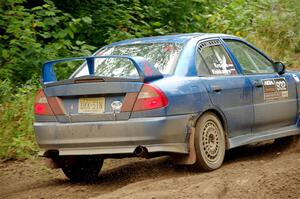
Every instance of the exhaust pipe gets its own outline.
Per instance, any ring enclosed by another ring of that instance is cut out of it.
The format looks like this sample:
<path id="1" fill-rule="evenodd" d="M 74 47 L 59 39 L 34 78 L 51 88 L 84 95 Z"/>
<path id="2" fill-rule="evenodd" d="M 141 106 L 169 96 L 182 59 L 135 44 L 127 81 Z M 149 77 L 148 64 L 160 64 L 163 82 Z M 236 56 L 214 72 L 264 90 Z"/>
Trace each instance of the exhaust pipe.
<path id="1" fill-rule="evenodd" d="M 134 149 L 134 154 L 139 157 L 147 157 L 148 151 L 146 147 L 141 146 L 137 146 L 135 150 Z"/>

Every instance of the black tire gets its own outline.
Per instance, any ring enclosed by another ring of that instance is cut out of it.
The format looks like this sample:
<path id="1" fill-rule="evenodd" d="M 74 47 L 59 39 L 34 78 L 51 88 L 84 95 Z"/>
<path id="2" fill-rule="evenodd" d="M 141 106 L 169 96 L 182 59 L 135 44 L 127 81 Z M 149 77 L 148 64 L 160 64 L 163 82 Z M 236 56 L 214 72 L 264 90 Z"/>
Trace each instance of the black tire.
<path id="1" fill-rule="evenodd" d="M 92 183 L 96 182 L 99 173 L 101 169 L 103 164 L 103 160 L 101 157 L 97 156 L 71 156 L 63 158 L 63 160 L 62 169 L 65 175 L 73 182 L 77 182 Z"/>
<path id="2" fill-rule="evenodd" d="M 217 116 L 213 113 L 208 112 L 202 115 L 198 121 L 196 126 L 195 133 L 195 140 L 194 142 L 195 146 L 196 158 L 196 162 L 194 165 L 196 168 L 205 171 L 211 171 L 219 168 L 222 164 L 224 159 L 226 147 L 225 140 L 225 134 L 221 123 Z"/>

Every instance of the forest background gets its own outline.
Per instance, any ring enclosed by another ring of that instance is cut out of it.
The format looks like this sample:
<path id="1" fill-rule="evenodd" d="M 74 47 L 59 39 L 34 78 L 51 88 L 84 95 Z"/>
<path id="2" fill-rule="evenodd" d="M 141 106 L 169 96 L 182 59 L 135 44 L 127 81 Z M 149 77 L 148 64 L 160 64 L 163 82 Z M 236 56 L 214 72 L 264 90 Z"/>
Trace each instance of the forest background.
<path id="1" fill-rule="evenodd" d="M 106 44 L 123 39 L 179 33 L 202 32 L 213 32 L 231 34 L 242 37 L 253 43 L 264 51 L 275 60 L 279 60 L 285 63 L 289 68 L 296 68 L 300 66 L 300 4 L 297 0 L 165 0 L 65 0 L 0 0 L 0 161 L 11 159 L 21 159 L 35 157 L 38 149 L 34 140 L 33 127 L 33 105 L 35 93 L 40 86 L 39 81 L 42 64 L 47 60 L 76 56 L 90 55 L 97 49 Z M 71 65 L 61 69 L 60 73 L 66 77 L 73 69 Z"/>

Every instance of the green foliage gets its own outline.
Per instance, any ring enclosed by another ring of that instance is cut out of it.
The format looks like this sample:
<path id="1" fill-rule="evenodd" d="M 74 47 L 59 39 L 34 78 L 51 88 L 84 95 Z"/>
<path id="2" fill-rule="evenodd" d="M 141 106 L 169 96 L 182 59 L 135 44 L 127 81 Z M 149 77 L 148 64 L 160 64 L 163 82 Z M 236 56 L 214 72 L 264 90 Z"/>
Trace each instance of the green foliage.
<path id="1" fill-rule="evenodd" d="M 41 1 L 31 0 L 1 0 L 0 5 L 0 158 L 16 158 L 27 157 L 36 152 L 36 146 L 33 137 L 33 115 L 32 111 L 34 94 L 38 87 L 38 79 L 42 63 L 47 60 L 75 56 L 88 55 L 97 48 L 112 42 L 131 38 L 179 33 L 196 32 L 217 32 L 231 34 L 246 38 L 268 53 L 272 58 L 286 62 L 290 66 L 299 66 L 300 62 L 295 53 L 300 53 L 300 5 L 297 0 L 184 0 L 84 0 L 45 0 Z M 55 70 L 59 78 L 65 78 L 78 67 L 78 62 L 66 64 L 60 64 Z"/>
<path id="2" fill-rule="evenodd" d="M 74 34 L 82 28 L 86 24 L 91 22 L 90 17 L 74 18 L 69 14 L 63 12 L 57 9 L 51 1 L 46 0 L 39 5 L 28 8 L 25 0 L 6 0 L 0 2 L 0 158 L 3 159 L 28 157 L 36 152 L 37 148 L 34 141 L 33 130 L 33 106 L 34 96 L 39 84 L 37 80 L 39 76 L 42 63 L 47 60 L 65 57 L 74 56 L 89 55 L 95 48 L 78 39 Z M 66 76 L 66 73 L 70 72 L 70 68 L 66 67 L 58 70 L 59 76 Z"/>
<path id="3" fill-rule="evenodd" d="M 187 1 L 175 0 L 171 1 L 167 0 L 113 0 L 109 1 L 97 0 L 68 0 L 64 1 L 54 0 L 55 4 L 62 10 L 71 14 L 75 17 L 89 17 L 93 20 L 91 24 L 86 24 L 86 29 L 76 35 L 94 46 L 101 46 L 116 41 L 132 38 L 148 36 L 162 35 L 172 33 L 197 32 L 206 31 L 206 22 L 209 16 L 217 9 L 221 9 L 227 1 L 225 0 L 216 1 L 202 0 L 185 0 Z"/>
<path id="4" fill-rule="evenodd" d="M 0 159 L 8 159 L 15 158 L 13 159 L 27 158 L 36 153 L 37 149 L 36 144 L 34 140 L 33 129 L 33 108 L 34 94 L 37 90 L 39 84 L 37 80 L 31 80 L 22 86 L 17 88 L 14 88 L 9 80 L 0 80 L 0 92 L 1 94 L 5 93 L 5 95 L 1 95 L 0 112 Z"/>
<path id="5" fill-rule="evenodd" d="M 209 32 L 217 32 L 231 34 L 238 36 L 243 37 L 247 36 L 253 29 L 253 25 L 254 21 L 253 20 L 259 10 L 256 6 L 259 2 L 259 0 L 236 0 L 230 2 L 221 8 L 216 10 L 213 14 L 208 17 L 207 24 L 207 28 Z"/>
<path id="6" fill-rule="evenodd" d="M 275 59 L 284 61 L 291 65 L 295 66 L 300 64 L 295 57 L 295 51 L 300 51 L 299 26 L 300 7 L 296 0 L 287 1 L 281 0 L 220 0 L 216 1 L 206 0 L 188 0 L 184 1 L 176 0 L 171 1 L 167 0 L 113 0 L 109 1 L 97 0 L 68 0 L 64 1 L 54 0 L 55 4 L 62 10 L 71 14 L 75 17 L 90 17 L 93 23 L 84 25 L 86 28 L 80 33 L 76 33 L 79 38 L 94 46 L 102 46 L 108 43 L 125 39 L 148 36 L 162 35 L 173 33 L 198 32 L 219 32 L 244 37 L 253 42 L 267 52 Z"/>
<path id="7" fill-rule="evenodd" d="M 90 19 L 88 17 L 74 18 L 69 14 L 64 13 L 56 8 L 54 4 L 49 0 L 45 0 L 44 4 L 31 8 L 24 7 L 25 0 L 14 1 L 12 0 L 6 0 L 0 2 L 0 56 L 0 79 L 9 79 L 16 83 L 23 83 L 31 79 L 33 75 L 40 73 L 40 69 L 43 62 L 49 59 L 53 59 L 71 56 L 83 55 L 87 55 L 95 48 L 82 41 L 78 41 L 76 37 L 74 37 L 75 32 L 80 31 L 83 24 L 90 23 Z"/>
<path id="8" fill-rule="evenodd" d="M 266 0 L 261 5 L 261 11 L 256 15 L 255 19 L 255 23 L 252 28 L 253 30 L 249 37 L 256 45 L 260 47 L 266 51 L 269 55 L 278 60 L 280 60 L 286 63 L 290 66 L 299 67 L 300 61 L 296 59 L 295 53 L 300 52 L 300 6 L 297 0 L 283 1 L 285 0 Z"/>

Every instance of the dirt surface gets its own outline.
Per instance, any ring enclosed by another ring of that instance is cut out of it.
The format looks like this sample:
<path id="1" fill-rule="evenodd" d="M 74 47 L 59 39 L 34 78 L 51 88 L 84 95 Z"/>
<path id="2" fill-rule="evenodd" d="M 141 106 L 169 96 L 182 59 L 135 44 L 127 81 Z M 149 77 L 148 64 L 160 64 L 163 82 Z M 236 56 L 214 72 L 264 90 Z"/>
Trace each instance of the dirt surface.
<path id="1" fill-rule="evenodd" d="M 20 162 L 16 161 L 6 162 L 0 164 L 0 198 L 70 198 L 74 199 L 79 198 L 147 198 L 151 199 L 160 198 L 207 198 L 211 199 L 216 198 L 300 198 L 300 145 L 298 139 L 297 143 L 285 142 L 278 142 L 266 144 L 258 146 L 250 146 L 237 148 L 228 152 L 223 166 L 219 169 L 213 172 L 203 173 L 195 171 L 189 167 L 179 167 L 172 164 L 171 160 L 167 157 L 156 158 L 151 160 L 137 159 L 106 160 L 98 180 L 96 184 L 89 185 L 81 184 L 74 184 L 70 183 L 60 170 L 50 170 L 45 167 L 42 159 L 28 160 Z"/>

